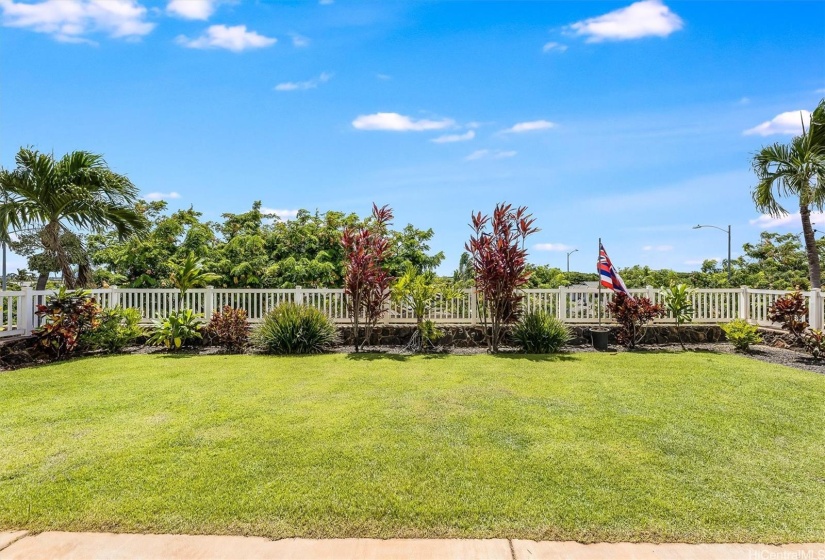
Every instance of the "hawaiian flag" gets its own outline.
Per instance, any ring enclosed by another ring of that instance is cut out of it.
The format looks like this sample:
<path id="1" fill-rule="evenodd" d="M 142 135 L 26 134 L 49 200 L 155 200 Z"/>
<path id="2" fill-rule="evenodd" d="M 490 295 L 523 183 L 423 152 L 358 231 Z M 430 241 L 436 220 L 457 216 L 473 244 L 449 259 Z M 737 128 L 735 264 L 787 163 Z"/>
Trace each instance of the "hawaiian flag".
<path id="1" fill-rule="evenodd" d="M 609 288 L 615 292 L 620 292 L 630 296 L 630 295 L 623 281 L 610 260 L 602 244 L 600 243 L 598 266 L 601 287 Z"/>

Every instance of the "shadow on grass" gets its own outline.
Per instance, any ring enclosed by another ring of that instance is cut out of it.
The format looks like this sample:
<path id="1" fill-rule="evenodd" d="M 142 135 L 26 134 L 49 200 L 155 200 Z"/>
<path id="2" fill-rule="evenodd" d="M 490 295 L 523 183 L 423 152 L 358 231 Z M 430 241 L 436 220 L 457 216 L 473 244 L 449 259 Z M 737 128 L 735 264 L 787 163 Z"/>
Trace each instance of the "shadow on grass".
<path id="1" fill-rule="evenodd" d="M 535 354 L 513 353 L 498 353 L 491 356 L 501 359 L 524 360 L 535 362 L 560 362 L 577 361 L 581 359 L 580 357 L 572 354 L 561 353 L 553 354 Z"/>
<path id="2" fill-rule="evenodd" d="M 420 357 L 426 360 L 438 360 L 447 358 L 450 354 L 441 352 L 441 353 L 402 354 L 389 352 L 365 352 L 353 353 L 355 352 L 346 354 L 347 360 L 362 361 L 371 361 L 386 360 L 390 361 L 403 362 L 415 357 Z"/>

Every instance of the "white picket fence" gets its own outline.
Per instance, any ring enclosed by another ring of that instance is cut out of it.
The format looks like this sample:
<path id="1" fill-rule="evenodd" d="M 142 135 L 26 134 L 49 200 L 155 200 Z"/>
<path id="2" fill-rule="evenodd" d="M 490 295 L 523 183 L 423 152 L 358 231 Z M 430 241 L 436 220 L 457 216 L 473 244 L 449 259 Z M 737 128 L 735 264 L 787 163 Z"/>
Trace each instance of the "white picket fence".
<path id="1" fill-rule="evenodd" d="M 282 302 L 302 303 L 320 310 L 338 324 L 350 323 L 343 289 L 229 289 L 207 288 L 190 290 L 182 300 L 176 289 L 138 289 L 113 287 L 90 290 L 101 306 L 108 308 L 120 305 L 139 309 L 144 323 L 173 311 L 187 307 L 207 317 L 225 305 L 246 310 L 250 323 L 259 322 L 266 313 Z M 723 323 L 740 317 L 760 326 L 775 326 L 767 318 L 769 306 L 787 291 L 754 289 L 744 287 L 736 289 L 698 289 L 693 292 L 694 323 Z M 527 311 L 541 309 L 570 324 L 596 324 L 601 310 L 602 322 L 613 322 L 605 306 L 612 296 L 611 292 L 588 288 L 524 289 L 524 307 Z M 0 291 L 0 337 L 24 334 L 39 326 L 40 319 L 35 314 L 38 305 L 44 303 L 54 290 L 37 291 L 27 286 L 20 291 Z M 473 325 L 481 323 L 475 290 L 468 289 L 450 297 L 441 299 L 427 313 L 425 318 L 444 325 Z M 825 311 L 825 298 L 820 291 L 803 292 L 809 307 L 809 323 L 814 328 L 822 328 Z M 390 301 L 381 320 L 381 324 L 410 324 L 416 321 L 412 309 Z M 657 304 L 663 302 L 659 289 L 647 288 L 630 290 L 633 295 L 645 295 Z M 660 323 L 673 322 L 672 316 L 656 321 Z"/>

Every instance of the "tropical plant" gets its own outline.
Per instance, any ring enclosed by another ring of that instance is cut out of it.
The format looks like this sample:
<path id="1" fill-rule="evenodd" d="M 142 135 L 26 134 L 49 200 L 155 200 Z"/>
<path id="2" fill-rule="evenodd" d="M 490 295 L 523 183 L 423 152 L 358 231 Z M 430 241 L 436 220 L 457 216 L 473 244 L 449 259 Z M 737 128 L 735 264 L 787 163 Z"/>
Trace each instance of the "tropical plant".
<path id="1" fill-rule="evenodd" d="M 135 232 L 143 224 L 132 206 L 139 192 L 129 179 L 110 170 L 101 156 L 84 151 L 71 152 L 57 161 L 52 155 L 21 147 L 15 158 L 16 169 L 0 171 L 0 194 L 5 202 L 0 207 L 0 224 L 17 229 L 36 228 L 46 255 L 55 259 L 62 273 L 64 285 L 71 289 L 89 284 L 91 280 L 91 267 L 87 257 L 79 263 L 77 273 L 73 269 L 72 260 L 64 244 L 67 235 L 76 236 L 76 230 L 99 230 L 112 226 L 121 239 Z"/>
<path id="2" fill-rule="evenodd" d="M 188 291 L 193 288 L 203 286 L 209 282 L 217 280 L 221 277 L 216 274 L 204 271 L 202 261 L 196 257 L 194 253 L 190 253 L 181 265 L 171 265 L 172 271 L 170 277 L 173 286 L 179 290 L 179 302 L 182 301 Z"/>
<path id="3" fill-rule="evenodd" d="M 46 303 L 37 306 L 36 315 L 44 320 L 44 325 L 34 330 L 38 345 L 48 350 L 58 359 L 74 352 L 79 346 L 83 336 L 97 328 L 100 323 L 100 315 L 101 311 L 94 298 L 87 292 L 82 290 L 70 291 L 63 286 L 54 294 L 47 297 Z"/>
<path id="4" fill-rule="evenodd" d="M 752 165 L 758 181 L 752 192 L 753 199 L 758 210 L 774 217 L 788 216 L 789 211 L 780 204 L 780 197 L 794 197 L 799 208 L 808 262 L 811 285 L 815 290 L 821 287 L 820 261 L 810 214 L 812 208 L 822 211 L 825 204 L 825 99 L 822 99 L 812 115 L 810 126 L 806 130 L 801 115 L 803 134 L 793 138 L 789 144 L 777 143 L 764 147 L 753 156 Z"/>
<path id="5" fill-rule="evenodd" d="M 496 353 L 502 338 L 504 325 L 514 322 L 518 317 L 523 296 L 520 291 L 528 281 L 530 274 L 526 263 L 527 252 L 524 246 L 527 237 L 539 230 L 533 226 L 534 220 L 525 207 L 514 208 L 509 203 L 496 204 L 492 217 L 479 213 L 473 214 L 471 226 L 473 234 L 464 248 L 470 253 L 479 303 L 483 310 L 481 314 L 485 329 L 489 322 L 491 335 L 488 344 L 488 351 Z"/>
<path id="6" fill-rule="evenodd" d="M 571 331 L 562 321 L 542 310 L 534 310 L 524 314 L 515 325 L 512 331 L 512 338 L 525 353 L 534 354 L 556 353 L 571 339 Z"/>
<path id="7" fill-rule="evenodd" d="M 214 311 L 206 330 L 208 342 L 221 346 L 231 352 L 241 352 L 248 345 L 250 328 L 247 321 L 247 312 L 243 309 L 235 309 L 228 305 L 219 310 Z"/>
<path id="8" fill-rule="evenodd" d="M 802 293 L 798 290 L 780 297 L 772 304 L 768 307 L 768 319 L 781 325 L 781 327 L 790 333 L 798 343 L 804 343 L 803 338 L 803 334 L 809 325 L 807 320 L 809 311 L 808 306 Z"/>
<path id="9" fill-rule="evenodd" d="M 438 329 L 425 327 L 424 317 L 429 311 L 442 305 L 447 301 L 463 295 L 461 291 L 438 279 L 433 271 L 420 272 L 409 262 L 404 273 L 396 280 L 391 289 L 391 296 L 394 302 L 411 311 L 416 319 L 417 328 L 407 346 L 410 351 L 421 351 L 426 343 L 432 346 L 432 342 L 443 335 Z"/>
<path id="10" fill-rule="evenodd" d="M 159 318 L 153 321 L 152 332 L 148 340 L 149 345 L 164 346 L 168 349 L 176 350 L 193 341 L 202 339 L 201 329 L 203 325 L 201 316 L 189 308 L 171 312 L 165 317 Z"/>
<path id="11" fill-rule="evenodd" d="M 617 342 L 629 349 L 635 348 L 643 339 L 647 323 L 657 318 L 665 316 L 665 310 L 661 305 L 653 304 L 647 297 L 633 297 L 618 291 L 607 305 L 608 310 L 620 326 L 616 334 Z"/>
<path id="12" fill-rule="evenodd" d="M 287 302 L 279 305 L 265 315 L 262 322 L 253 332 L 252 336 L 254 344 L 268 353 L 279 354 L 313 354 L 325 352 L 337 341 L 337 335 L 335 327 L 326 315 L 317 309 L 302 305 Z"/>
<path id="13" fill-rule="evenodd" d="M 372 330 L 384 311 L 385 305 L 390 296 L 389 285 L 392 278 L 386 268 L 386 261 L 390 255 L 390 244 L 387 234 L 387 227 L 393 217 L 392 211 L 387 205 L 380 208 L 373 204 L 372 223 L 359 228 L 347 226 L 344 230 L 341 240 L 345 254 L 345 266 L 344 287 L 348 312 L 352 322 L 354 347 L 356 352 L 369 341 Z M 363 338 L 359 337 L 362 318 L 364 323 L 365 330 Z"/>
<path id="14" fill-rule="evenodd" d="M 118 306 L 114 308 L 103 309 L 99 315 L 99 321 L 96 327 L 81 335 L 80 340 L 82 346 L 91 350 L 101 350 L 111 353 L 118 352 L 135 341 L 144 334 L 143 329 L 139 324 L 141 317 L 140 310 L 133 308 L 125 308 Z"/>
<path id="15" fill-rule="evenodd" d="M 735 349 L 739 351 L 747 351 L 751 345 L 761 343 L 762 339 L 756 326 L 752 325 L 743 319 L 736 319 L 725 324 L 720 325 L 721 329 L 724 331 L 729 342 L 731 342 Z"/>
<path id="16" fill-rule="evenodd" d="M 825 357 L 825 332 L 818 329 L 811 329 L 806 332 L 803 338 L 805 347 L 814 358 L 818 360 Z"/>
<path id="17" fill-rule="evenodd" d="M 664 303 L 664 308 L 675 320 L 678 339 L 683 350 L 685 349 L 681 330 L 681 326 L 685 323 L 691 322 L 693 318 L 694 310 L 692 303 L 692 294 L 694 290 L 685 284 L 678 284 L 662 289 L 661 293 Z"/>

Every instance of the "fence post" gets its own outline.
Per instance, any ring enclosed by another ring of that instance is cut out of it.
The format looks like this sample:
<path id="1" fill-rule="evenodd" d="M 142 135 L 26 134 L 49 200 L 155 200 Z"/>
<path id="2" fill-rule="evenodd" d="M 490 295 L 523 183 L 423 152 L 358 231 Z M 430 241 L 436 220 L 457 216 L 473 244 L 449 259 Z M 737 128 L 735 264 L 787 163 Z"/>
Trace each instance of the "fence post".
<path id="1" fill-rule="evenodd" d="M 294 304 L 298 305 L 302 305 L 304 302 L 302 287 L 298 284 L 295 288 Z"/>
<path id="2" fill-rule="evenodd" d="M 749 320 L 750 310 L 748 289 L 747 286 L 741 286 L 739 294 L 739 300 L 738 319 Z"/>
<path id="3" fill-rule="evenodd" d="M 561 285 L 556 292 L 557 296 L 557 303 L 556 307 L 557 313 L 557 318 L 561 321 L 565 321 L 567 313 L 567 288 Z"/>
<path id="4" fill-rule="evenodd" d="M 391 296 L 387 295 L 386 299 L 384 300 L 382 313 L 380 321 L 382 324 L 387 325 L 390 323 L 391 307 Z"/>
<path id="5" fill-rule="evenodd" d="M 120 300 L 120 295 L 118 291 L 118 286 L 111 286 L 110 289 L 109 308 L 113 308 L 117 307 L 120 303 L 119 298 Z"/>
<path id="6" fill-rule="evenodd" d="M 646 286 L 647 293 L 646 291 L 646 296 L 650 301 L 651 303 L 656 304 L 655 298 L 656 296 L 654 289 L 652 286 L 648 285 L 649 286 Z"/>
<path id="7" fill-rule="evenodd" d="M 207 286 L 204 296 L 204 316 L 207 321 L 211 320 L 214 308 L 215 301 L 214 300 L 214 294 L 215 294 L 213 286 Z"/>
<path id="8" fill-rule="evenodd" d="M 21 282 L 21 289 L 23 293 L 22 298 L 21 305 L 18 311 L 18 324 L 22 326 L 25 335 L 30 334 L 34 329 L 34 311 L 33 296 L 30 282 Z"/>
<path id="9" fill-rule="evenodd" d="M 476 325 L 478 322 L 478 308 L 477 295 L 475 286 L 470 288 L 469 295 L 469 314 L 471 321 L 471 325 Z"/>
<path id="10" fill-rule="evenodd" d="M 823 325 L 823 307 L 822 294 L 819 289 L 812 289 L 810 293 L 809 308 L 809 324 L 812 329 L 822 330 Z"/>

